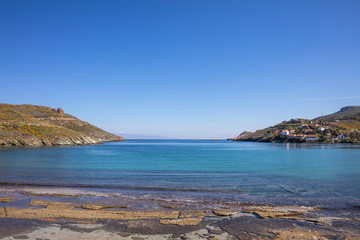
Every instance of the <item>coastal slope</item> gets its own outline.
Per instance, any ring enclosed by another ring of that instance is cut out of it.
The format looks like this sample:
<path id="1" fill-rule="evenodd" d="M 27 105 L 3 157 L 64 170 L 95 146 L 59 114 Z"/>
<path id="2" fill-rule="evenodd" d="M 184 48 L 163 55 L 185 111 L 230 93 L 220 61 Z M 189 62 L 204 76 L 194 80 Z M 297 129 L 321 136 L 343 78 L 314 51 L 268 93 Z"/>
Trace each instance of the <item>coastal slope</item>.
<path id="1" fill-rule="evenodd" d="M 124 141 L 122 137 L 111 134 L 103 130 L 64 112 L 61 108 L 55 109 L 48 107 L 32 105 L 22 105 L 0 104 L 0 146 L 41 146 L 70 145 L 97 144 L 105 142 Z"/>
<path id="2" fill-rule="evenodd" d="M 348 106 L 342 108 L 337 112 L 332 114 L 311 119 L 303 119 L 297 118 L 277 124 L 273 126 L 253 132 L 243 132 L 238 136 L 228 140 L 239 141 L 262 142 L 318 142 L 333 143 L 337 142 L 344 143 L 360 143 L 360 106 Z"/>

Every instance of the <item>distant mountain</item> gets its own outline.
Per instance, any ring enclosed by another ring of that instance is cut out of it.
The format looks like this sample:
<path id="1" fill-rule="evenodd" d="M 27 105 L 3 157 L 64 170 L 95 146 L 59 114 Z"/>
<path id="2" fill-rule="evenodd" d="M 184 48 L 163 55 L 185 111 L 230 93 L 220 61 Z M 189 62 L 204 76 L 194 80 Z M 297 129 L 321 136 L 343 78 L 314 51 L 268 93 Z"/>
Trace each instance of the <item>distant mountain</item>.
<path id="1" fill-rule="evenodd" d="M 329 142 L 360 143 L 360 106 L 348 106 L 342 108 L 337 112 L 329 115 L 318 117 L 312 120 L 304 119 L 292 119 L 289 121 L 284 121 L 274 126 L 252 132 L 243 132 L 238 136 L 228 140 L 239 141 L 266 142 Z"/>
<path id="2" fill-rule="evenodd" d="M 30 105 L 22 105 L 0 104 L 0 146 L 42 146 L 65 145 L 70 145 L 97 144 L 105 142 L 118 141 L 124 141 L 122 137 L 109 133 L 86 122 L 80 120 L 75 117 L 65 113 L 61 108 L 55 109 L 49 107 Z"/>

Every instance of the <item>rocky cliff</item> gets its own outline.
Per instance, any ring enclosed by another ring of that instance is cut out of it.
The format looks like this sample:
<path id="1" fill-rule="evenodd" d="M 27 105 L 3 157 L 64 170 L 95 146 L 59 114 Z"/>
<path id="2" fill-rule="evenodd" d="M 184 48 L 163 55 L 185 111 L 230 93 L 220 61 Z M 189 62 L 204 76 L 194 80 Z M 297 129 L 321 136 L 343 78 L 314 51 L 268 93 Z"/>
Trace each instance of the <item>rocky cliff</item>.
<path id="1" fill-rule="evenodd" d="M 22 105 L 0 104 L 0 146 L 42 146 L 65 145 L 99 144 L 104 142 L 121 141 L 125 140 L 122 137 L 111 134 L 84 121 L 79 120 L 75 117 L 65 113 L 61 108 L 55 109 L 49 107 L 30 105 Z"/>

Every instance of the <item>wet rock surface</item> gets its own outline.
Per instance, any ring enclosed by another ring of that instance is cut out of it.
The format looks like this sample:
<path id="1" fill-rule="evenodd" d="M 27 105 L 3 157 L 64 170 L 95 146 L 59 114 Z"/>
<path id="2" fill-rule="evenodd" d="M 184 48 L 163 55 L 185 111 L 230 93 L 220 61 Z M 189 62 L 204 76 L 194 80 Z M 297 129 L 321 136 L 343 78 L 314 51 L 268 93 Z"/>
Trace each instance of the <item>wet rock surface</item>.
<path id="1" fill-rule="evenodd" d="M 12 202 L 0 202 L 0 226 L 1 238 L 10 239 L 34 239 L 38 238 L 61 239 L 67 238 L 80 239 L 118 238 L 125 239 L 215 239 L 223 240 L 228 239 L 340 239 L 360 239 L 360 230 L 359 211 L 356 207 L 326 210 L 315 207 L 257 205 L 245 203 L 208 203 L 204 205 L 176 202 L 166 203 L 162 201 L 142 200 L 135 200 L 125 209 L 120 209 L 123 199 L 110 196 L 95 197 L 82 192 L 82 194 L 72 194 L 41 189 L 36 192 L 3 193 L 1 197 L 11 198 Z M 178 207 L 169 209 L 169 205 Z M 12 198 L 8 194 L 14 194 Z M 151 207 L 147 209 L 146 204 Z M 14 207 L 15 203 L 19 207 Z"/>
<path id="2" fill-rule="evenodd" d="M 178 236 L 184 233 L 201 229 L 207 227 L 205 222 L 200 223 L 196 225 L 182 225 L 172 224 L 168 225 L 159 223 L 159 221 L 153 220 L 126 221 L 118 221 L 112 220 L 114 221 L 102 222 L 105 224 L 104 227 L 105 230 L 116 232 L 124 232 L 132 234 L 136 233 L 145 234 L 173 234 Z"/>
<path id="3" fill-rule="evenodd" d="M 40 227 L 45 227 L 49 225 L 49 223 L 44 222 L 36 220 L 13 219 L 5 218 L 0 218 L 0 239 L 11 236 L 29 233 Z"/>
<path id="4" fill-rule="evenodd" d="M 241 218 L 230 219 L 226 219 L 218 222 L 218 224 L 223 230 L 240 239 L 248 240 L 252 239 L 352 239 L 350 235 L 346 238 L 344 236 L 344 232 L 333 230 L 328 227 L 323 226 L 312 223 L 294 220 L 282 219 L 262 219 L 251 217 L 239 217 Z"/>

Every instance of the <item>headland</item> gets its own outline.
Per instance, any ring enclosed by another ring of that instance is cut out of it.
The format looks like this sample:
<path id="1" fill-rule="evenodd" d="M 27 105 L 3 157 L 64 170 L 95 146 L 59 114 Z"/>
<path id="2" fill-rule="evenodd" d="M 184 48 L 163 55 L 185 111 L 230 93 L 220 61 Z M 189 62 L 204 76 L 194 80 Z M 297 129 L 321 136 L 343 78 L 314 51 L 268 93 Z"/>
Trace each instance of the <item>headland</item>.
<path id="1" fill-rule="evenodd" d="M 55 109 L 50 107 L 31 105 L 22 105 L 0 104 L 0 147 L 23 146 L 34 147 L 49 146 L 72 145 L 77 145 L 98 144 L 106 142 L 124 141 L 122 137 L 109 133 L 103 130 L 64 112 L 64 110 L 60 108 Z"/>

